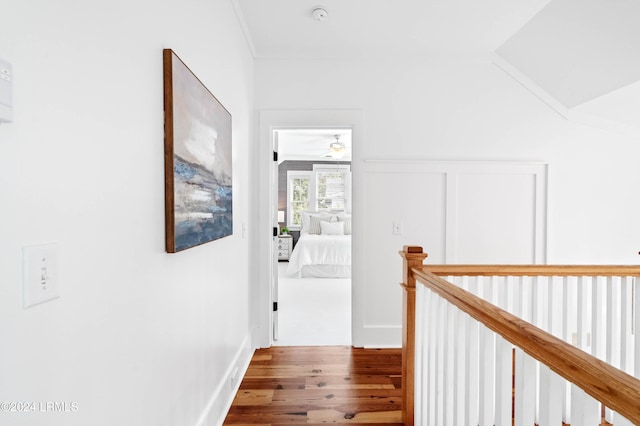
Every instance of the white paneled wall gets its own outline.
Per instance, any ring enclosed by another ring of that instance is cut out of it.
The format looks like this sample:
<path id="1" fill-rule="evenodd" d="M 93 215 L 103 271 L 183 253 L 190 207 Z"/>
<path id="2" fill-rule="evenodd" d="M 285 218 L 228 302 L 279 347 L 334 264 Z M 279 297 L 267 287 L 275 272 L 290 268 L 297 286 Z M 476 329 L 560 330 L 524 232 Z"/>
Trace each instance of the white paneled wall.
<path id="1" fill-rule="evenodd" d="M 381 330 L 400 328 L 400 294 L 392 284 L 397 281 L 400 260 L 396 254 L 399 247 L 421 242 L 429 254 L 428 263 L 543 263 L 545 259 L 546 217 L 546 182 L 547 166 L 543 164 L 519 163 L 387 161 L 364 161 L 364 186 L 355 197 L 357 203 L 354 209 L 366 213 L 360 216 L 362 232 L 358 234 L 363 241 L 362 263 L 355 265 L 363 281 L 362 296 L 354 301 L 363 306 L 365 336 L 375 336 Z M 393 231 L 393 223 L 402 224 L 402 234 L 396 235 Z"/>

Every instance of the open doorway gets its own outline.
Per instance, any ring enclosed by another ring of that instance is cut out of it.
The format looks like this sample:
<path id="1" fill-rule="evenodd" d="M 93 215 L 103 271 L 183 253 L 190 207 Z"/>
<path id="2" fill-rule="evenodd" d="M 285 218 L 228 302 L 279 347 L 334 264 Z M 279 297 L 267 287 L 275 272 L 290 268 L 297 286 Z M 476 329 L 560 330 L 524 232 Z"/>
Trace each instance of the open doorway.
<path id="1" fill-rule="evenodd" d="M 274 299 L 277 303 L 277 319 L 275 323 L 273 346 L 348 345 L 352 343 L 351 328 L 352 308 L 351 267 L 351 205 L 352 201 L 351 178 L 351 162 L 352 128 L 331 128 L 285 128 L 274 130 L 278 154 L 276 187 L 272 193 L 277 193 L 277 211 L 279 234 L 275 240 L 277 255 L 277 273 L 274 277 Z"/>

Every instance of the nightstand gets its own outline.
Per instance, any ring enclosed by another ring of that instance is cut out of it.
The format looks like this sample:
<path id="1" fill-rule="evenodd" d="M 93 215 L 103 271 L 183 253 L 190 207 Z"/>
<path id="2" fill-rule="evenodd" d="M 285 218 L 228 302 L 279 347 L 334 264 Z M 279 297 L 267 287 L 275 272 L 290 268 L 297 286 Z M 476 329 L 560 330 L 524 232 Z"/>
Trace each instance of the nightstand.
<path id="1" fill-rule="evenodd" d="M 290 235 L 278 235 L 277 240 L 278 260 L 289 260 L 290 255 L 293 248 L 293 237 Z"/>

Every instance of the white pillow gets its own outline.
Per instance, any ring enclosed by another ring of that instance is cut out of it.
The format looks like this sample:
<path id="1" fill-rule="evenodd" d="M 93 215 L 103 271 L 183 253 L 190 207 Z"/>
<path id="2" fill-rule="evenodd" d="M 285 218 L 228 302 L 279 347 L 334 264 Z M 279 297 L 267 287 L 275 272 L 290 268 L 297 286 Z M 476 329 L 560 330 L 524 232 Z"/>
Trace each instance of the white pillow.
<path id="1" fill-rule="evenodd" d="M 344 235 L 344 222 L 332 222 L 320 221 L 321 233 L 323 235 Z"/>

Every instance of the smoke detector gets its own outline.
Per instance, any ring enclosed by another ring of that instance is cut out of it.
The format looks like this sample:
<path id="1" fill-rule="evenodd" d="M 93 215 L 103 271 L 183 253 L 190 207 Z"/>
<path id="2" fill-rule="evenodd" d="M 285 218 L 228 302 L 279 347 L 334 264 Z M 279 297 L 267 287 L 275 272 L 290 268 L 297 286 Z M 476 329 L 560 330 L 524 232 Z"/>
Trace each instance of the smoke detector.
<path id="1" fill-rule="evenodd" d="M 312 16 L 314 20 L 319 21 L 323 21 L 327 19 L 328 13 L 326 9 L 322 7 L 317 7 L 312 10 Z"/>

